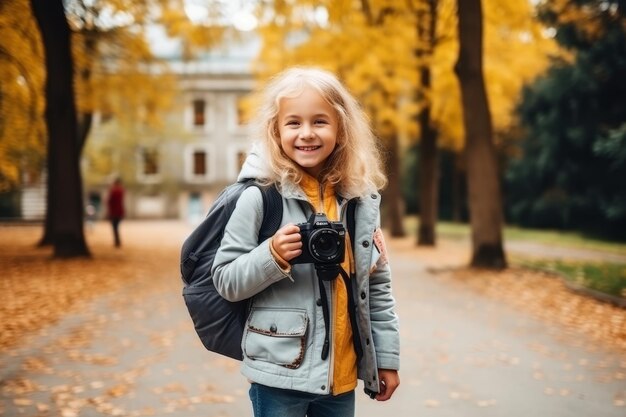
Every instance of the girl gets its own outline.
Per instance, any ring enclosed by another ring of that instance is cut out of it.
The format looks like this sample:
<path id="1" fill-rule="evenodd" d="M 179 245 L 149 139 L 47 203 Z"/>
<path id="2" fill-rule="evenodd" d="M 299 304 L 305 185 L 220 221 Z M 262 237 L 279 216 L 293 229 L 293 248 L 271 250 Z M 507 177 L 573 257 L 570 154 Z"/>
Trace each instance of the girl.
<path id="1" fill-rule="evenodd" d="M 399 332 L 394 299 L 391 293 L 391 276 L 379 222 L 380 189 L 385 183 L 375 139 L 357 102 L 331 73 L 314 68 L 292 68 L 278 75 L 267 87 L 259 116 L 260 140 L 248 157 L 239 178 L 255 178 L 263 184 L 278 186 L 283 198 L 282 226 L 271 239 L 258 243 L 258 232 L 263 216 L 262 194 L 253 186 L 243 192 L 228 223 L 213 265 L 212 276 L 218 292 L 231 302 L 251 298 L 250 310 L 242 342 L 243 355 L 242 372 L 252 383 L 249 393 L 255 417 L 354 416 L 356 378 L 363 380 L 365 392 L 381 402 L 389 399 L 399 384 Z M 346 233 L 343 259 L 331 275 L 323 279 L 317 273 L 316 263 L 302 263 L 301 255 L 310 257 L 308 242 L 303 242 L 298 223 L 305 223 L 313 213 L 323 213 L 331 221 L 340 221 L 347 225 L 347 217 L 354 216 L 353 236 Z"/>

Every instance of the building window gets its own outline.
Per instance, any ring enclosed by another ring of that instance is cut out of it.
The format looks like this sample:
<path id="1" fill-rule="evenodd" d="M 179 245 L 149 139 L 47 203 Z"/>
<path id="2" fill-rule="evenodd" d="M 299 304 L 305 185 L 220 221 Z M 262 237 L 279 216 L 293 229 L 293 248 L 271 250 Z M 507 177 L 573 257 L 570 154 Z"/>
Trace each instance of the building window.
<path id="1" fill-rule="evenodd" d="M 202 150 L 197 150 L 193 152 L 192 164 L 193 176 L 206 176 L 207 172 L 207 155 L 206 151 Z"/>
<path id="2" fill-rule="evenodd" d="M 202 99 L 194 99 L 193 102 L 193 125 L 199 127 L 204 126 L 206 122 L 205 117 L 206 101 Z"/>
<path id="3" fill-rule="evenodd" d="M 143 167 L 143 175 L 147 176 L 151 176 L 159 174 L 158 159 L 158 153 L 156 149 L 144 149 L 142 153 Z"/>
<path id="4" fill-rule="evenodd" d="M 158 149 L 146 147 L 139 150 L 137 154 L 137 172 L 138 180 L 149 183 L 159 181 L 160 171 L 160 166 L 159 161 L 160 157 Z"/>
<path id="5" fill-rule="evenodd" d="M 213 159 L 215 157 L 211 145 L 203 144 L 194 144 L 187 147 L 184 154 L 184 169 L 186 181 L 204 183 L 213 179 L 214 171 L 213 167 L 215 162 Z"/>

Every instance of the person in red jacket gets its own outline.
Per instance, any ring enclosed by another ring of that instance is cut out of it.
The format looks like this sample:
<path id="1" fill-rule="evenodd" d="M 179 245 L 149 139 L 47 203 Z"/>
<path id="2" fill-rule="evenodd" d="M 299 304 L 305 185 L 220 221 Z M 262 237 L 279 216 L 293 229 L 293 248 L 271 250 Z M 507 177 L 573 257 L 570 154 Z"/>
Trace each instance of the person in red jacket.
<path id="1" fill-rule="evenodd" d="M 114 237 L 114 243 L 117 248 L 121 246 L 119 231 L 119 225 L 124 216 L 124 190 L 121 179 L 117 178 L 109 189 L 108 198 L 108 217 L 112 225 Z"/>

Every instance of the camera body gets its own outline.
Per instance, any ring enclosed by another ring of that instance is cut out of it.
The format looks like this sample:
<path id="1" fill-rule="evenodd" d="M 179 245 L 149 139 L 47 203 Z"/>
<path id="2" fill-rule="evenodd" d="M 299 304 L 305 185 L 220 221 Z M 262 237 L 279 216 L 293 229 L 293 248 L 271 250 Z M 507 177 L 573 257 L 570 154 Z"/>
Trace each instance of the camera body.
<path id="1" fill-rule="evenodd" d="M 339 265 L 344 261 L 345 255 L 345 229 L 343 225 L 340 221 L 330 221 L 324 213 L 314 213 L 307 222 L 296 224 L 300 229 L 302 244 L 302 254 L 290 261 L 291 264 L 301 264 L 312 263 L 318 266 L 333 265 Z"/>

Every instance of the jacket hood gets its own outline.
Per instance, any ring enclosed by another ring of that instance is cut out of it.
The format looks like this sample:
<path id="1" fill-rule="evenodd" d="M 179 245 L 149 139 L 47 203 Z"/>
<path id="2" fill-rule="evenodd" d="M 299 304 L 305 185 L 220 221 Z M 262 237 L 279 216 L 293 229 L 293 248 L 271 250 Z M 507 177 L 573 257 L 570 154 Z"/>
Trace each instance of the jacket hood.
<path id="1" fill-rule="evenodd" d="M 238 181 L 246 179 L 259 179 L 268 178 L 270 175 L 270 169 L 268 164 L 265 150 L 261 144 L 255 143 L 248 154 L 240 172 L 238 176 Z"/>

